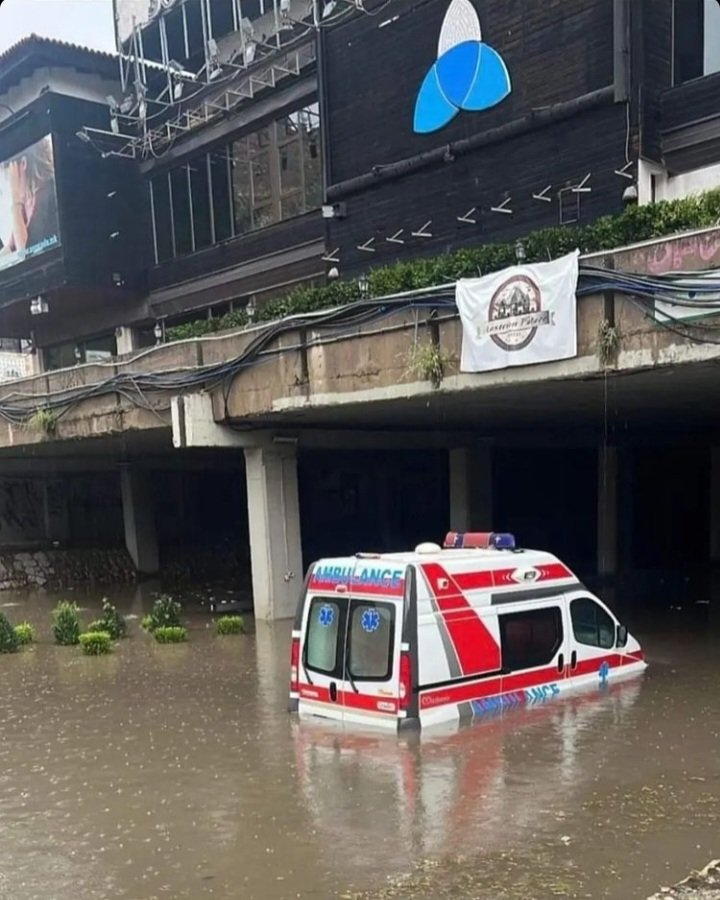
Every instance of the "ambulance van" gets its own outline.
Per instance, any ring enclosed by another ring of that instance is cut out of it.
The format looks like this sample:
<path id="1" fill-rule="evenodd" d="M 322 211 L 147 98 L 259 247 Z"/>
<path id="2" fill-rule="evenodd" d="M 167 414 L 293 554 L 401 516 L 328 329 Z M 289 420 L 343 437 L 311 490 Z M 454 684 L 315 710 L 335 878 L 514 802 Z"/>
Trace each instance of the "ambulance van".
<path id="1" fill-rule="evenodd" d="M 292 635 L 290 708 L 302 717 L 320 717 L 366 726 L 397 729 L 406 725 L 433 726 L 452 723 L 516 707 L 544 703 L 576 688 L 602 688 L 612 681 L 642 673 L 647 668 L 640 645 L 599 599 L 588 591 L 565 565 L 548 552 L 516 548 L 513 535 L 497 533 L 449 533 L 443 547 L 429 542 L 408 553 L 368 554 L 319 561 L 310 568 L 298 607 Z"/>

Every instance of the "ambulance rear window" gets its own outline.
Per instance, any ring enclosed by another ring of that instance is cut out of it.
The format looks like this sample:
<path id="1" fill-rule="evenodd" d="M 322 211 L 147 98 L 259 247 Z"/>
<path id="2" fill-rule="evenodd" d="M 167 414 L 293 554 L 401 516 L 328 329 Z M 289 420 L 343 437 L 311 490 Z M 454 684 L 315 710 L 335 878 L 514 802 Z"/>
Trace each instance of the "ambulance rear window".
<path id="1" fill-rule="evenodd" d="M 305 648 L 305 664 L 308 669 L 331 675 L 337 674 L 339 655 L 341 608 L 335 600 L 315 597 L 311 602 L 307 625 Z"/>
<path id="2" fill-rule="evenodd" d="M 394 604 L 353 601 L 350 616 L 348 659 L 349 672 L 354 679 L 385 681 L 391 677 L 393 662 L 395 610 Z"/>

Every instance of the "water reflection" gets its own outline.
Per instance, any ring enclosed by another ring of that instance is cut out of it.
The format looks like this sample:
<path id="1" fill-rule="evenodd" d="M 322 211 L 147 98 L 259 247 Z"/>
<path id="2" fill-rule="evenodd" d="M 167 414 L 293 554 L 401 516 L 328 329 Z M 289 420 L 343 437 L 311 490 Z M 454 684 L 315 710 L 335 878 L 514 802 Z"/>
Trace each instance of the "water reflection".
<path id="1" fill-rule="evenodd" d="M 344 861 L 355 869 L 354 877 L 360 877 L 367 865 L 367 847 L 373 846 L 373 863 L 385 867 L 400 859 L 409 866 L 414 858 L 475 851 L 492 852 L 523 840 L 543 825 L 541 817 L 562 810 L 574 791 L 592 772 L 579 767 L 579 757 L 598 732 L 622 726 L 642 690 L 641 680 L 617 684 L 603 693 L 595 691 L 533 708 L 518 710 L 466 727 L 453 734 L 413 735 L 406 737 L 352 733 L 330 723 L 301 722 L 293 726 L 297 766 L 304 797 L 318 830 L 344 847 Z M 609 751 L 600 747 L 600 758 Z"/>

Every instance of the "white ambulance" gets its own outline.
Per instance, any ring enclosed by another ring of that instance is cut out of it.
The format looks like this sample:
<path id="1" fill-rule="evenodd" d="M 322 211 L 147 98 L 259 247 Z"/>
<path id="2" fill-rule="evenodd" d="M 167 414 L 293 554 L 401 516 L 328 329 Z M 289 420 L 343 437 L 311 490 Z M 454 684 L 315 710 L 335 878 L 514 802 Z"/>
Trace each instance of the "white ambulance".
<path id="1" fill-rule="evenodd" d="M 580 686 L 602 688 L 610 681 L 644 672 L 646 665 L 641 647 L 598 598 L 591 594 L 568 568 L 550 553 L 516 548 L 513 535 L 494 533 L 449 533 L 443 550 L 437 544 L 422 544 L 409 553 L 367 554 L 318 561 L 310 569 L 296 615 L 292 639 L 290 705 L 302 717 L 323 717 L 361 725 L 396 729 L 408 723 L 425 727 L 451 723 L 514 707 L 544 703 Z"/>

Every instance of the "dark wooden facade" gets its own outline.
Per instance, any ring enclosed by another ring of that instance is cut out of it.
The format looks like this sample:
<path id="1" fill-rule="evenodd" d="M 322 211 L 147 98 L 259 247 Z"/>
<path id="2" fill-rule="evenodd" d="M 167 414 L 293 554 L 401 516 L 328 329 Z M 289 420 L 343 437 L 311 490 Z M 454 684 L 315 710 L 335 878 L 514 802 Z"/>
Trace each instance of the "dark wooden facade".
<path id="1" fill-rule="evenodd" d="M 512 80 L 512 94 L 487 112 L 462 112 L 445 129 L 426 136 L 413 133 L 414 102 L 425 74 L 437 57 L 438 36 L 450 0 L 400 1 L 375 17 L 361 15 L 322 35 L 329 155 L 328 198 L 345 204 L 346 217 L 332 219 L 330 241 L 340 252 L 342 270 L 489 241 L 503 240 L 578 217 L 584 222 L 622 209 L 623 180 L 614 174 L 635 151 L 633 122 L 628 120 L 627 103 L 616 103 L 618 38 L 614 28 L 613 0 L 549 0 L 543 4 L 512 0 L 502 3 L 474 0 L 486 42 L 503 55 Z M 431 238 L 412 237 L 429 219 Z M 457 221 L 473 208 L 477 224 Z M 402 229 L 403 246 L 385 241 Z M 374 237 L 372 255 L 356 249 Z M 569 189 L 584 182 L 593 192 L 573 193 Z M 490 211 L 506 201 L 512 215 Z M 549 187 L 550 203 L 532 198 Z"/>
<path id="2" fill-rule="evenodd" d="M 0 133 L 3 159 L 7 159 L 48 135 L 52 135 L 60 238 L 60 246 L 0 272 L 0 307 L 5 307 L 41 294 L 48 295 L 60 289 L 107 289 L 127 298 L 135 297 L 144 292 L 146 232 L 145 208 L 140 174 L 131 162 L 114 159 L 102 159 L 95 149 L 79 140 L 76 133 L 82 126 L 91 123 L 107 128 L 108 113 L 106 107 L 47 92 L 3 124 Z"/>

